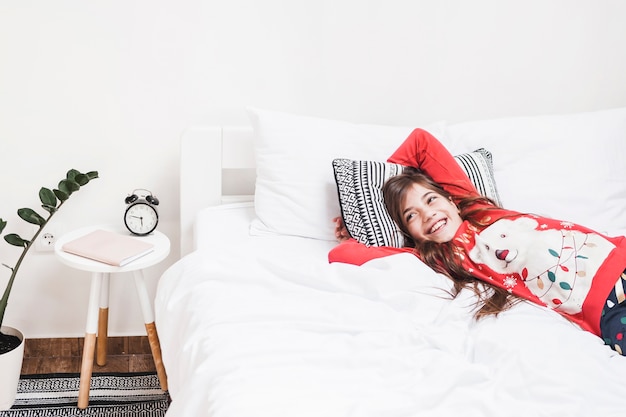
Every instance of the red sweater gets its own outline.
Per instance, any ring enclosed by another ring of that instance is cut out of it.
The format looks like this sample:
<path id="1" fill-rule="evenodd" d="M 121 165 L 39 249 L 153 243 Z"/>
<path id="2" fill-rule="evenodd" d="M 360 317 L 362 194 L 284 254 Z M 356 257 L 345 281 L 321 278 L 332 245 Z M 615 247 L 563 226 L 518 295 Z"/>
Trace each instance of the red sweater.
<path id="1" fill-rule="evenodd" d="M 626 239 L 622 237 L 609 237 L 572 223 L 504 209 L 486 210 L 480 223 L 487 225 L 478 229 L 465 220 L 457 231 L 452 241 L 455 247 L 456 261 L 477 278 L 507 290 L 517 296 L 551 308 L 593 333 L 600 335 L 599 321 L 603 307 L 609 293 L 626 267 Z M 416 167 L 424 171 L 456 198 L 478 193 L 455 159 L 438 140 L 424 130 L 416 129 L 411 134 L 389 159 L 390 162 Z M 404 252 L 414 253 L 419 256 L 412 248 L 368 247 L 351 238 L 336 247 L 329 252 L 329 261 L 360 265 L 373 259 Z"/>

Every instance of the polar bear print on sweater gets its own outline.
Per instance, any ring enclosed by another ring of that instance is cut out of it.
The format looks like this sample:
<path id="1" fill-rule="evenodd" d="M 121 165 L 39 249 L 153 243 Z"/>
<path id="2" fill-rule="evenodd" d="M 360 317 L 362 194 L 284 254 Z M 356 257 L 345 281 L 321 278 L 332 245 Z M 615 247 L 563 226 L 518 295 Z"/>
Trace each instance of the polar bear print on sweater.
<path id="1" fill-rule="evenodd" d="M 552 229 L 540 226 L 536 219 L 529 217 L 522 217 L 514 219 L 500 219 L 475 235 L 475 245 L 470 251 L 469 256 L 473 263 L 486 265 L 491 270 L 506 277 L 514 277 L 517 281 L 521 280 L 528 289 L 548 306 L 563 312 L 573 314 L 579 313 L 591 286 L 592 279 L 602 263 L 615 246 L 601 235 L 574 230 L 570 223 L 562 223 L 562 229 Z"/>

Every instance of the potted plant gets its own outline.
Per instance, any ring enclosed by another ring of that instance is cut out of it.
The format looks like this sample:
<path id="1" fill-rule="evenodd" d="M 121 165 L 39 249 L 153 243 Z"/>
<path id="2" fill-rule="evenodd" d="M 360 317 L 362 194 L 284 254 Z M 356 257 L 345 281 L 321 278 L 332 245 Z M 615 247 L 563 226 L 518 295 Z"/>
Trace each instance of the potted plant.
<path id="1" fill-rule="evenodd" d="M 10 408 L 15 399 L 23 358 L 24 338 L 20 331 L 8 326 L 3 326 L 3 321 L 13 285 L 22 262 L 43 229 L 48 223 L 51 218 L 68 199 L 71 195 L 93 179 L 98 178 L 98 173 L 94 171 L 84 174 L 74 169 L 67 171 L 66 177 L 59 182 L 57 189 L 41 188 L 39 192 L 41 206 L 47 213 L 47 217 L 43 217 L 34 210 L 29 208 L 22 208 L 17 210 L 18 216 L 25 221 L 38 227 L 31 239 L 27 240 L 14 233 L 6 234 L 3 238 L 8 244 L 22 248 L 22 252 L 14 266 L 2 264 L 10 270 L 10 276 L 0 301 L 0 369 L 3 369 L 0 373 L 0 410 Z M 8 224 L 4 219 L 0 218 L 0 235 Z"/>

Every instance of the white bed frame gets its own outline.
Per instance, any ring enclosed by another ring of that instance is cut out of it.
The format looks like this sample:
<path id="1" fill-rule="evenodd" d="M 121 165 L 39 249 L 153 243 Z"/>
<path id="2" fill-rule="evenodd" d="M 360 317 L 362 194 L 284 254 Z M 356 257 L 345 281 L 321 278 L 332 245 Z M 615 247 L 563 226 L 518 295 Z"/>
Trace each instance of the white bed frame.
<path id="1" fill-rule="evenodd" d="M 230 126 L 211 126 L 207 127 L 192 127 L 185 129 L 181 135 L 180 146 L 180 223 L 181 257 L 195 250 L 194 224 L 197 212 L 203 208 L 226 203 L 250 201 L 254 200 L 254 186 L 256 171 L 253 147 L 253 131 L 252 127 Z"/>

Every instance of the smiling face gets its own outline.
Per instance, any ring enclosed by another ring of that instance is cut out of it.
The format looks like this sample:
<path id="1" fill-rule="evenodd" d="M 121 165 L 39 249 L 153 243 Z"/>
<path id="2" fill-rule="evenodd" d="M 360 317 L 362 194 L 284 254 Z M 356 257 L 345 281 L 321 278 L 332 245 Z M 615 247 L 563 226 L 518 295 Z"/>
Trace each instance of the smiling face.
<path id="1" fill-rule="evenodd" d="M 413 183 L 407 190 L 402 207 L 402 218 L 411 236 L 417 241 L 430 241 L 442 243 L 451 241 L 461 225 L 463 221 L 459 213 L 457 206 L 449 199 L 436 192 L 417 183 Z"/>

